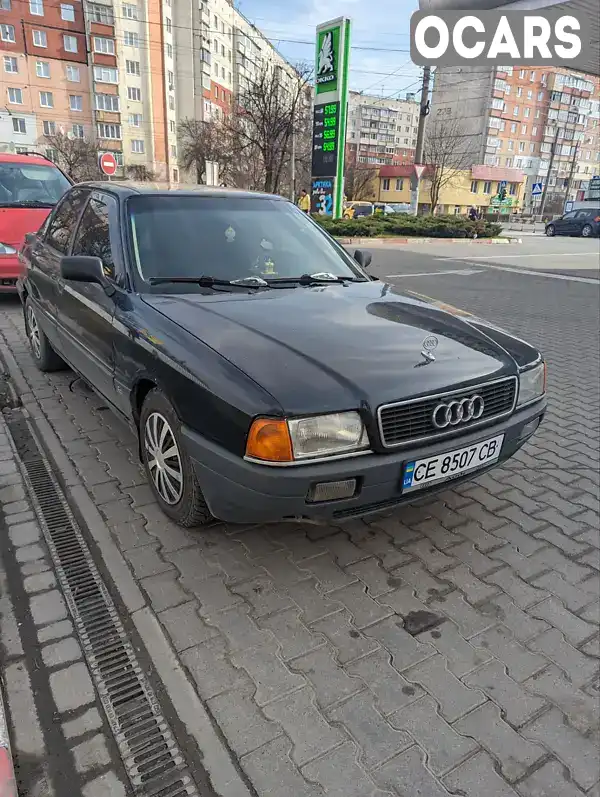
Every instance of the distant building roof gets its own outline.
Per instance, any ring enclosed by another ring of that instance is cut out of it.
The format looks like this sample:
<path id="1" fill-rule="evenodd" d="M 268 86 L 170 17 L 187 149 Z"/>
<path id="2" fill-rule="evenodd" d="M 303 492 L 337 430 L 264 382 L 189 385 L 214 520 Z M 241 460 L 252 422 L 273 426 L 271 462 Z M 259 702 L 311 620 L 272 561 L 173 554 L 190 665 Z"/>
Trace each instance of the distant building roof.
<path id="1" fill-rule="evenodd" d="M 489 181 L 496 180 L 519 183 L 523 181 L 525 176 L 523 171 L 519 169 L 481 165 L 472 167 L 472 177 L 476 179 Z"/>
<path id="2" fill-rule="evenodd" d="M 414 174 L 414 164 L 404 164 L 400 165 L 393 165 L 381 166 L 379 172 L 379 176 L 383 178 L 402 177 L 412 177 Z"/>

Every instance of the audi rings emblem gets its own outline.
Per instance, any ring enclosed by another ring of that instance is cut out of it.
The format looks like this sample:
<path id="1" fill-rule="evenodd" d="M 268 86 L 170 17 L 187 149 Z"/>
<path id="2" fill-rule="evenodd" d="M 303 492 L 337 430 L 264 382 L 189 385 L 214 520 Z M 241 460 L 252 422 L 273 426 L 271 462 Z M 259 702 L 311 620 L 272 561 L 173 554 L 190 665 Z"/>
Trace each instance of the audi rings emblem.
<path id="1" fill-rule="evenodd" d="M 475 395 L 470 397 L 438 404 L 433 412 L 432 419 L 434 426 L 439 429 L 444 429 L 450 426 L 454 426 L 481 418 L 484 411 L 484 399 L 479 395 Z"/>

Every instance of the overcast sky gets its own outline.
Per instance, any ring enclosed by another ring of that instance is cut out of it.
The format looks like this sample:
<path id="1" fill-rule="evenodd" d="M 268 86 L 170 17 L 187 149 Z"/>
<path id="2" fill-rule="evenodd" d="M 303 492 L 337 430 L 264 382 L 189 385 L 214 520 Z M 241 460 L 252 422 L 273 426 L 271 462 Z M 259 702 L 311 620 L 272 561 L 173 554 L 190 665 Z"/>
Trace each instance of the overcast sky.
<path id="1" fill-rule="evenodd" d="M 350 69 L 350 88 L 382 96 L 398 95 L 403 97 L 406 91 L 417 91 L 420 70 L 411 63 L 409 51 L 409 23 L 412 12 L 418 9 L 418 0 L 298 0 L 235 0 L 236 7 L 268 37 L 289 61 L 314 61 L 315 26 L 321 22 L 344 15 L 352 18 L 353 30 Z"/>

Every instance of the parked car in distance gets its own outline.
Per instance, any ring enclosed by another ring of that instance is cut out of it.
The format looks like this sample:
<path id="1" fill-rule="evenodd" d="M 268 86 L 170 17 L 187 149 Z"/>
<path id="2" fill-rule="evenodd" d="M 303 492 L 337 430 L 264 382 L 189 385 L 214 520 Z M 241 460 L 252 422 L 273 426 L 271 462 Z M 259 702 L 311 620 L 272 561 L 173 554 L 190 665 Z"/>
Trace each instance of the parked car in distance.
<path id="1" fill-rule="evenodd" d="M 545 364 L 538 349 L 475 317 L 400 292 L 398 288 L 367 276 L 371 255 L 358 249 L 352 257 L 310 218 L 281 197 L 215 189 L 166 191 L 114 183 L 78 184 L 66 194 L 38 233 L 28 237 L 23 253 L 27 268 L 19 287 L 33 360 L 43 372 L 69 365 L 138 433 L 140 456 L 156 499 L 166 514 L 183 526 L 201 525 L 215 517 L 227 522 L 263 522 L 291 518 L 329 521 L 356 517 L 397 505 L 481 473 L 511 457 L 536 430 L 545 412 Z"/>
<path id="2" fill-rule="evenodd" d="M 399 214 L 412 214 L 412 211 L 410 203 L 390 203 L 389 205 L 394 213 Z"/>
<path id="3" fill-rule="evenodd" d="M 0 293 L 16 293 L 16 284 L 20 269 L 18 253 L 23 244 L 25 235 L 38 229 L 44 221 L 53 207 L 72 183 L 61 170 L 51 161 L 43 156 L 34 153 L 28 154 L 0 153 Z"/>
<path id="4" fill-rule="evenodd" d="M 344 207 L 343 216 L 346 218 L 355 218 L 371 216 L 374 212 L 374 207 L 371 202 L 363 201 L 349 201 L 344 203 Z"/>
<path id="5" fill-rule="evenodd" d="M 374 211 L 374 215 L 392 215 L 396 212 L 392 205 L 386 203 L 380 202 L 374 202 L 373 205 Z"/>
<path id="6" fill-rule="evenodd" d="M 545 232 L 547 236 L 551 237 L 558 235 L 578 236 L 587 237 L 598 236 L 600 233 L 600 206 L 575 209 L 548 223 L 545 228 Z"/>

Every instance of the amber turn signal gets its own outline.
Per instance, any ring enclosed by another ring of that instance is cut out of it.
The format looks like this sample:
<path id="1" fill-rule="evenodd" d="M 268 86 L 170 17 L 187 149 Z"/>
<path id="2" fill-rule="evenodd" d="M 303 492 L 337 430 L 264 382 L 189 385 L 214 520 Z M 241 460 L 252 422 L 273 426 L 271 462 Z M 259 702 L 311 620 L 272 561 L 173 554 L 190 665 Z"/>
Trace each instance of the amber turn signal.
<path id="1" fill-rule="evenodd" d="M 543 388 L 543 393 L 546 393 L 547 383 L 547 365 L 545 361 L 544 362 L 544 367 Z"/>
<path id="2" fill-rule="evenodd" d="M 287 421 L 278 419 L 258 418 L 252 424 L 248 436 L 246 446 L 246 457 L 272 462 L 293 462 L 292 446 Z"/>

